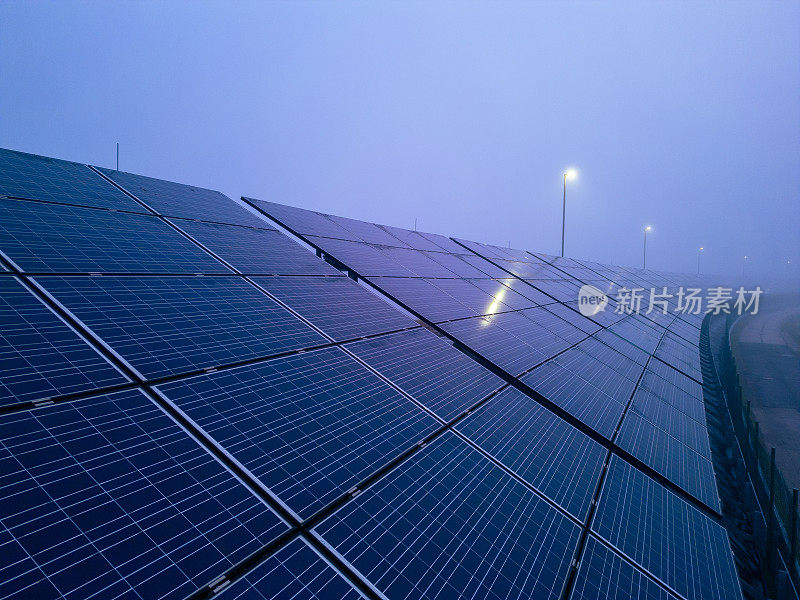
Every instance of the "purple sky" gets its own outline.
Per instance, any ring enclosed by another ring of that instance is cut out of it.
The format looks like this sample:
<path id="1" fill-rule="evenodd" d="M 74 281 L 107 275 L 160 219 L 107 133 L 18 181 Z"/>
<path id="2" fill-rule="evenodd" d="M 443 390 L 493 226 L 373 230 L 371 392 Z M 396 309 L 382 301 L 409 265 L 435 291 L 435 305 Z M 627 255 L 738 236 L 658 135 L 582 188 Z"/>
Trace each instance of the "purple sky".
<path id="1" fill-rule="evenodd" d="M 697 248 L 704 245 L 703 270 L 740 273 L 743 254 L 750 255 L 750 274 L 785 274 L 800 265 L 800 2 L 452 3 L 195 3 L 133 3 L 9 2 L 0 3 L 0 146 L 113 167 L 115 141 L 121 142 L 121 169 L 214 188 L 233 196 L 246 195 L 387 224 L 426 230 L 555 254 L 560 246 L 561 172 L 570 165 L 581 171 L 567 191 L 567 255 L 640 266 L 643 225 L 654 226 L 648 242 L 648 267 L 694 272 Z"/>

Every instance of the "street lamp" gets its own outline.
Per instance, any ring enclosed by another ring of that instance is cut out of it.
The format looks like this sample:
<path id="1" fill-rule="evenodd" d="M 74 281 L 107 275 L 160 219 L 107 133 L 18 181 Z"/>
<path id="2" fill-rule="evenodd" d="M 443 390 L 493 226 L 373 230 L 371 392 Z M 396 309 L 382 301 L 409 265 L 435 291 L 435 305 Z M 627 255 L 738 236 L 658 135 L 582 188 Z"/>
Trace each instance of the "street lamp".
<path id="1" fill-rule="evenodd" d="M 643 269 L 646 269 L 646 249 L 647 237 L 647 233 L 652 230 L 652 226 L 646 226 L 644 229 L 644 236 L 643 257 Z"/>
<path id="2" fill-rule="evenodd" d="M 565 226 L 565 218 L 566 196 L 566 183 L 567 179 L 573 179 L 577 176 L 577 172 L 574 168 L 570 168 L 563 172 L 563 192 L 562 215 L 562 225 L 561 248 L 561 257 L 564 258 L 564 248 Z"/>
<path id="3" fill-rule="evenodd" d="M 700 247 L 698 251 L 697 258 L 697 274 L 700 275 L 700 260 L 701 254 L 704 250 L 704 247 Z"/>

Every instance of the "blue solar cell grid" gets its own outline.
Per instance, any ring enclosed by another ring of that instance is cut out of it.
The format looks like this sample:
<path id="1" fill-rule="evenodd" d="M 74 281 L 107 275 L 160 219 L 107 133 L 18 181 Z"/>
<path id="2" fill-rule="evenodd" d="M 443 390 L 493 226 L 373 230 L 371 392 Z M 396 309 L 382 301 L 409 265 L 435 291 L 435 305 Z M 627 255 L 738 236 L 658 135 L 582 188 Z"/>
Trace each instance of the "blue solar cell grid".
<path id="1" fill-rule="evenodd" d="M 456 349 L 449 343 L 423 328 L 386 336 L 381 336 L 347 345 L 348 349 L 418 401 L 446 421 L 457 416 L 502 386 L 504 381 Z"/>
<path id="2" fill-rule="evenodd" d="M 459 431 L 522 478 L 580 520 L 584 520 L 598 482 L 606 452 L 604 448 L 560 419 L 514 388 L 507 388 L 456 426 Z"/>
<path id="3" fill-rule="evenodd" d="M 189 235 L 243 274 L 278 275 L 310 275 L 343 276 L 345 275 L 318 258 L 310 251 L 302 248 L 279 231 L 192 221 L 182 221 L 177 219 L 172 221 Z"/>
<path id="4" fill-rule="evenodd" d="M 40 400 L 45 398 L 97 389 L 127 382 L 126 378 L 84 341 L 56 315 L 12 277 L 1 277 L 0 282 L 0 397 L 0 406 Z"/>
<path id="5" fill-rule="evenodd" d="M 307 518 L 438 427 L 434 419 L 338 348 L 330 348 L 160 385 L 159 390 L 176 404 L 301 517 Z"/>
<path id="6" fill-rule="evenodd" d="M 0 194 L 15 197 L 138 212 L 149 212 L 138 203 L 104 180 L 85 165 L 51 158 L 4 149 L 0 149 Z"/>
<path id="7" fill-rule="evenodd" d="M 253 281 L 294 310 L 335 340 L 340 341 L 417 326 L 416 322 L 363 287 L 348 278 L 302 278 L 296 277 L 279 278 L 253 277 Z"/>
<path id="8" fill-rule="evenodd" d="M 446 433 L 406 461 L 320 524 L 315 531 L 390 598 L 397 600 L 467 597 L 477 600 L 515 598 L 557 599 L 561 594 L 579 535 L 579 527 L 479 453 L 450 433 Z"/>
<path id="9" fill-rule="evenodd" d="M 60 302 L 145 377 L 153 378 L 267 356 L 329 342 L 257 289 L 236 277 L 105 277 L 41 277 L 38 281 Z"/>
<path id="10" fill-rule="evenodd" d="M 180 273 L 230 273 L 229 269 L 156 217 L 44 203 L 12 200 L 0 200 L 0 249 L 24 272 L 88 273 L 97 272 Z"/>
<path id="11" fill-rule="evenodd" d="M 98 168 L 103 174 L 161 215 L 259 227 L 272 228 L 265 220 L 239 205 L 226 196 L 216 191 L 105 168 Z"/>
<path id="12" fill-rule="evenodd" d="M 591 529 L 642 567 L 685 597 L 701 600 L 725 600 L 742 598 L 726 530 L 673 493 L 614 456 L 610 465 L 599 504 Z"/>
<path id="13" fill-rule="evenodd" d="M 227 600 L 358 600 L 364 597 L 356 590 L 303 540 L 296 539 L 249 572 L 226 591 L 223 597 Z"/>
<path id="14" fill-rule="evenodd" d="M 0 486 L 4 499 L 0 504 L 0 598 L 91 597 L 129 597 L 178 599 L 186 596 L 287 529 L 280 519 L 139 391 L 129 391 L 0 415 Z"/>

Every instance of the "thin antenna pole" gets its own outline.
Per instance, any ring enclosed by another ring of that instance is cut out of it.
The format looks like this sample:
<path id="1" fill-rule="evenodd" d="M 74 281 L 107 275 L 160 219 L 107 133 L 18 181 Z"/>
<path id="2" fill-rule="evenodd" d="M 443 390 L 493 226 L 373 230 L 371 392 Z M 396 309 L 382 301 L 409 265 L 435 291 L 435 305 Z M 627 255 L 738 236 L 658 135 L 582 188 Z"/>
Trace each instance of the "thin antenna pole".
<path id="1" fill-rule="evenodd" d="M 119 142 L 117 142 L 116 145 L 116 170 L 119 171 Z"/>
<path id="2" fill-rule="evenodd" d="M 417 229 L 417 219 L 415 216 L 414 225 L 414 230 L 416 233 Z"/>

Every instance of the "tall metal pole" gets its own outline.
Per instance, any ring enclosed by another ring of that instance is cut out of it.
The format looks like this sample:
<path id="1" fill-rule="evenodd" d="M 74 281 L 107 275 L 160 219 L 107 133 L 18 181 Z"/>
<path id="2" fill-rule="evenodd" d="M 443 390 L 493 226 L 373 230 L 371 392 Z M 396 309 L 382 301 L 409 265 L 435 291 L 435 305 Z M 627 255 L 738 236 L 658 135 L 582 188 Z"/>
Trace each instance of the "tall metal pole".
<path id="1" fill-rule="evenodd" d="M 561 257 L 564 257 L 564 248 L 565 226 L 565 217 L 566 195 L 566 182 L 567 174 L 565 171 L 563 174 L 563 191 L 562 214 L 562 226 L 561 249 Z"/>
<path id="2" fill-rule="evenodd" d="M 644 234 L 643 257 L 643 269 L 646 269 L 646 248 L 647 234 L 647 230 L 645 227 Z"/>
<path id="3" fill-rule="evenodd" d="M 118 172 L 119 168 L 119 144 L 117 141 L 116 146 L 116 169 Z"/>
<path id="4" fill-rule="evenodd" d="M 701 251 L 698 251 L 697 256 L 697 274 L 700 275 L 700 257 Z"/>

